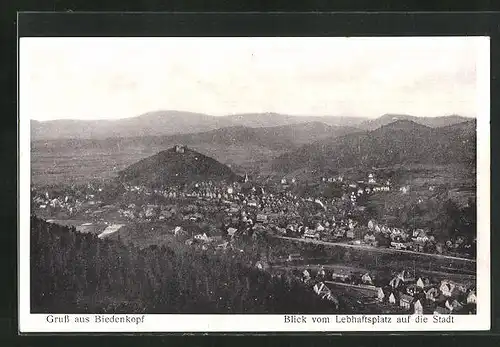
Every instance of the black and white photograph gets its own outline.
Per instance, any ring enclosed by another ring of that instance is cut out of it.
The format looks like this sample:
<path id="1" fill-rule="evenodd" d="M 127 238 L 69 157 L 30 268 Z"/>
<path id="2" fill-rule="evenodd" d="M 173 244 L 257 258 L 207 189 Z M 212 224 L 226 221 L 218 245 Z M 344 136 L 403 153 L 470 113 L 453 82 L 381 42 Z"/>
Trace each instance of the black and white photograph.
<path id="1" fill-rule="evenodd" d="M 449 330 L 489 326 L 489 38 L 471 37 L 55 37 L 21 38 L 19 45 L 20 195 L 20 314 L 27 329 L 45 331 L 239 331 Z"/>

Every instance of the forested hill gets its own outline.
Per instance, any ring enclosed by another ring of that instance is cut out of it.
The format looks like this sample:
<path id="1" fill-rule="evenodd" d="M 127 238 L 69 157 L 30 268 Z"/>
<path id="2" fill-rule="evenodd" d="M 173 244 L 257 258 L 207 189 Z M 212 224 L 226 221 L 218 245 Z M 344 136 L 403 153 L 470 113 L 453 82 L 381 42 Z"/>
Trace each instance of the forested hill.
<path id="1" fill-rule="evenodd" d="M 372 131 L 354 133 L 339 137 L 320 141 L 304 146 L 297 150 L 286 153 L 274 160 L 272 166 L 275 171 L 287 173 L 302 168 L 316 169 L 320 170 L 324 169 L 356 167 L 376 167 L 389 166 L 397 164 L 436 164 L 440 165 L 458 163 L 475 166 L 476 140 L 476 124 L 475 120 L 438 128 L 432 128 L 407 120 L 399 120 Z"/>
<path id="2" fill-rule="evenodd" d="M 335 309 L 330 302 L 324 301 L 315 295 L 312 290 L 293 280 L 275 277 L 249 266 L 248 255 L 230 252 L 219 254 L 210 254 L 190 248 L 177 249 L 154 246 L 141 250 L 118 241 L 99 239 L 90 233 L 82 234 L 70 228 L 48 223 L 36 217 L 31 217 L 31 313 L 223 313 L 334 313 Z"/>
<path id="3" fill-rule="evenodd" d="M 160 152 L 150 157 L 144 159 L 128 167 L 119 173 L 119 177 L 121 181 L 133 184 L 164 185 L 175 183 L 184 183 L 194 181 L 205 181 L 212 180 L 216 181 L 227 180 L 237 180 L 238 176 L 227 166 L 213 159 L 186 147 L 179 147 L 180 151 L 175 147 Z"/>
<path id="4" fill-rule="evenodd" d="M 380 117 L 373 119 L 367 120 L 359 124 L 357 127 L 361 129 L 368 130 L 374 130 L 383 126 L 399 120 L 402 121 L 409 121 L 433 128 L 442 127 L 456 124 L 476 120 L 473 118 L 469 118 L 457 115 L 452 115 L 436 117 L 418 117 L 409 115 L 399 114 L 385 114 Z"/>

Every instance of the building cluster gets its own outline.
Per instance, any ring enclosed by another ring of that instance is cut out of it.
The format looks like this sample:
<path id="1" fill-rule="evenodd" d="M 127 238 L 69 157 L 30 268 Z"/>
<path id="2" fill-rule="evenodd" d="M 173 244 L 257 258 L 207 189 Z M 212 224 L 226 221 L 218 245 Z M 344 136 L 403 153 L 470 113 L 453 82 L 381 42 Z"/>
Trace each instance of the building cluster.
<path id="1" fill-rule="evenodd" d="M 97 197 L 98 192 L 102 192 L 102 188 L 97 188 L 89 185 L 89 187 L 86 192 L 76 191 L 68 191 L 63 194 L 56 195 L 47 191 L 42 193 L 32 192 L 32 210 L 52 212 L 65 213 L 69 218 L 80 213 L 89 216 L 99 214 L 99 209 L 97 208 L 104 206 L 102 201 Z"/>
<path id="2" fill-rule="evenodd" d="M 421 228 L 413 229 L 396 228 L 378 224 L 374 221 L 370 220 L 363 234 L 363 243 L 373 246 L 382 246 L 382 245 L 400 250 L 409 250 L 417 252 L 421 252 L 443 254 L 453 252 L 461 248 L 466 249 L 471 247 L 475 240 L 466 240 L 463 236 L 458 236 L 454 239 L 444 242 L 438 242 L 430 230 Z"/>
<path id="3" fill-rule="evenodd" d="M 428 230 L 422 229 L 411 230 L 383 225 L 372 220 L 365 224 L 358 223 L 351 213 L 358 199 L 363 195 L 392 190 L 391 181 L 378 182 L 371 173 L 366 181 L 351 182 L 341 176 L 323 178 L 322 183 L 338 183 L 343 189 L 342 198 L 327 198 L 295 193 L 293 186 L 298 184 L 295 178 L 281 178 L 279 190 L 272 190 L 263 185 L 252 183 L 246 176 L 244 182 L 229 183 L 223 182 L 194 182 L 188 185 L 157 188 L 135 185 L 123 185 L 124 193 L 118 196 L 111 203 L 102 198 L 107 188 L 89 185 L 85 189 L 69 190 L 59 195 L 48 192 L 32 192 L 32 207 L 37 210 L 65 212 L 69 217 L 78 216 L 105 220 L 116 214 L 119 221 L 152 222 L 172 226 L 171 233 L 187 244 L 206 250 L 211 249 L 222 251 L 235 248 L 235 239 L 248 237 L 253 239 L 267 235 L 300 238 L 330 242 L 350 242 L 373 247 L 390 247 L 400 250 L 410 250 L 420 252 L 445 253 L 464 248 L 468 241 L 461 237 L 442 243 L 437 242 L 434 235 Z M 338 304 L 338 300 L 329 288 L 329 281 L 355 286 L 361 286 L 372 293 L 381 305 L 419 314 L 426 313 L 475 313 L 475 287 L 467 287 L 449 280 L 434 282 L 428 278 L 412 276 L 406 271 L 401 272 L 385 283 L 381 283 L 370 273 L 356 274 L 346 271 L 338 271 L 321 269 L 314 276 L 312 270 L 306 269 L 300 275 L 303 281 L 311 285 L 315 293 Z M 256 266 L 265 271 L 269 265 L 259 261 Z M 399 190 L 404 194 L 411 188 L 404 186 Z"/>
<path id="4" fill-rule="evenodd" d="M 281 236 L 304 238 L 329 242 L 349 242 L 377 247 L 390 247 L 400 250 L 408 250 L 433 253 L 445 253 L 465 249 L 466 239 L 460 238 L 443 243 L 438 243 L 429 231 L 421 229 L 409 230 L 381 225 L 374 221 L 370 221 L 367 226 L 359 224 L 351 214 L 359 197 L 373 192 L 391 190 L 391 183 L 388 179 L 378 182 L 374 175 L 370 173 L 366 180 L 350 181 L 341 176 L 321 178 L 323 182 L 341 184 L 343 195 L 339 198 L 315 197 L 297 193 L 292 186 L 298 184 L 294 178 L 282 178 L 280 189 L 270 189 L 271 187 L 251 182 L 246 175 L 244 181 L 231 183 L 211 181 L 194 182 L 188 185 L 154 188 L 138 185 L 123 185 L 124 193 L 107 206 L 100 197 L 107 188 L 88 185 L 84 191 L 68 192 L 63 196 L 51 196 L 48 192 L 33 195 L 33 206 L 40 210 L 49 209 L 63 211 L 70 217 L 77 215 L 95 218 L 108 215 L 113 212 L 121 219 L 142 222 L 153 222 L 162 221 L 176 224 L 183 220 L 195 223 L 207 223 L 212 225 L 212 233 L 226 235 L 229 230 L 234 230 L 233 237 L 246 236 L 257 236 L 268 233 Z"/>
<path id="5" fill-rule="evenodd" d="M 384 283 L 384 280 L 379 280 L 370 273 L 358 273 L 348 270 L 325 270 L 322 266 L 319 270 L 305 269 L 301 274 L 296 274 L 302 281 L 311 286 L 316 293 L 330 300 L 336 300 L 335 296 L 330 289 L 337 283 L 364 292 L 366 302 L 370 302 L 374 298 L 380 306 L 391 312 L 406 312 L 414 314 L 476 314 L 476 286 L 462 284 L 446 279 L 438 280 L 432 280 L 426 277 L 418 277 L 408 271 L 404 270 L 394 275 L 388 282 Z"/>
<path id="6" fill-rule="evenodd" d="M 474 286 L 466 286 L 447 279 L 434 283 L 429 278 L 412 276 L 409 272 L 404 271 L 392 278 L 388 284 L 377 288 L 377 299 L 382 303 L 390 305 L 396 305 L 407 311 L 417 314 L 476 314 L 476 291 Z"/>

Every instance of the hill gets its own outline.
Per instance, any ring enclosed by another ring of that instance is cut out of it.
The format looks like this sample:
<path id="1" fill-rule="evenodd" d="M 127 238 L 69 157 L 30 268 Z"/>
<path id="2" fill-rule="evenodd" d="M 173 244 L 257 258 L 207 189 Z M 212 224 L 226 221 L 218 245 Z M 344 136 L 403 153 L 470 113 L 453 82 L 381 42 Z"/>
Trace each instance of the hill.
<path id="1" fill-rule="evenodd" d="M 338 311 L 333 303 L 320 299 L 311 289 L 296 281 L 290 279 L 274 277 L 251 266 L 259 259 L 258 248 L 245 247 L 245 252 L 228 250 L 224 253 L 200 252 L 175 240 L 167 244 L 155 245 L 142 249 L 130 244 L 106 238 L 102 240 L 90 233 L 79 233 L 75 229 L 53 224 L 31 217 L 30 250 L 29 260 L 31 268 L 30 307 L 32 313 L 127 314 L 270 314 L 311 313 L 324 314 Z M 143 234 L 149 233 L 144 229 Z"/>
<path id="2" fill-rule="evenodd" d="M 381 167 L 399 164 L 439 164 L 462 163 L 469 165 L 475 165 L 476 142 L 475 120 L 445 127 L 435 128 L 428 127 L 408 120 L 398 120 L 375 130 L 350 134 L 332 139 L 322 140 L 287 153 L 273 160 L 271 166 L 274 171 L 282 173 L 288 173 L 305 168 L 312 170 L 320 170 L 359 167 Z"/>
<path id="3" fill-rule="evenodd" d="M 114 137 L 130 137 L 161 136 L 202 132 L 229 127 L 251 127 L 255 128 L 266 127 L 286 126 L 292 124 L 315 122 L 320 122 L 333 126 L 354 126 L 365 120 L 364 118 L 350 117 L 332 117 L 326 116 L 322 117 L 294 116 L 271 113 L 233 115 L 217 117 L 204 114 L 179 111 L 159 111 L 148 113 L 135 117 L 113 120 L 73 120 L 31 121 L 31 137 L 34 141 L 38 140 L 59 139 L 102 139 Z"/>
<path id="4" fill-rule="evenodd" d="M 373 130 L 397 120 L 408 120 L 431 127 L 438 127 L 450 125 L 470 120 L 471 119 L 455 115 L 440 117 L 417 117 L 406 115 L 387 114 L 371 121 L 366 118 L 350 116 L 296 116 L 274 113 L 257 113 L 239 114 L 217 117 L 204 114 L 180 111 L 157 111 L 148 113 L 135 117 L 113 120 L 73 120 L 31 121 L 31 137 L 34 141 L 38 140 L 59 139 L 102 139 L 114 137 L 129 137 L 162 136 L 178 134 L 189 134 L 230 127 L 264 128 L 286 126 L 306 123 L 316 124 L 320 123 L 336 127 L 354 127 L 366 130 Z"/>
<path id="5" fill-rule="evenodd" d="M 274 113 L 248 113 L 246 114 L 238 114 L 221 117 L 218 118 L 220 128 L 221 127 L 233 126 L 237 125 L 256 128 L 265 127 L 273 127 L 286 126 L 294 124 L 307 123 L 321 123 L 332 126 L 341 126 L 354 127 L 368 119 L 364 118 L 351 116 L 296 116 Z"/>
<path id="6" fill-rule="evenodd" d="M 137 117 L 128 118 L 113 120 L 73 120 L 31 121 L 31 136 L 33 140 L 54 139 L 99 139 L 115 137 L 153 136 L 203 131 L 217 127 L 214 117 L 203 114 L 178 111 L 159 111 L 144 114 Z"/>
<path id="7" fill-rule="evenodd" d="M 116 150 L 124 148 L 144 149 L 156 147 L 168 147 L 180 143 L 192 146 L 218 145 L 231 146 L 244 146 L 257 145 L 271 149 L 288 149 L 307 143 L 311 143 L 318 140 L 347 134 L 360 130 L 352 127 L 332 126 L 319 122 L 307 122 L 271 127 L 252 128 L 244 126 L 232 126 L 208 131 L 192 133 L 163 136 L 112 137 L 103 139 L 82 139 L 38 140 L 32 141 L 32 148 L 40 148 L 42 145 L 47 148 L 60 148 L 73 151 L 95 149 L 93 148 Z"/>
<path id="8" fill-rule="evenodd" d="M 409 115 L 401 114 L 385 114 L 378 118 L 364 121 L 358 125 L 359 128 L 365 130 L 374 130 L 382 126 L 387 125 L 395 121 L 400 120 L 405 120 L 410 121 L 433 128 L 446 126 L 460 123 L 472 120 L 468 118 L 456 115 L 452 115 L 439 117 L 417 117 Z"/>
<path id="9" fill-rule="evenodd" d="M 194 181 L 221 180 L 234 180 L 239 177 L 234 174 L 230 168 L 209 157 L 183 146 L 175 146 L 175 147 L 158 153 L 150 157 L 143 159 L 136 163 L 119 172 L 119 178 L 122 182 L 126 182 L 132 184 L 142 184 L 153 185 L 180 184 Z"/>
<path id="10" fill-rule="evenodd" d="M 323 139 L 331 138 L 360 131 L 357 128 L 348 126 L 339 126 L 331 125 L 318 121 L 313 122 L 309 122 L 272 127 L 262 128 L 256 128 L 255 130 L 267 137 L 272 138 L 278 138 L 283 141 L 287 141 L 294 145 L 301 145 L 314 142 Z"/>

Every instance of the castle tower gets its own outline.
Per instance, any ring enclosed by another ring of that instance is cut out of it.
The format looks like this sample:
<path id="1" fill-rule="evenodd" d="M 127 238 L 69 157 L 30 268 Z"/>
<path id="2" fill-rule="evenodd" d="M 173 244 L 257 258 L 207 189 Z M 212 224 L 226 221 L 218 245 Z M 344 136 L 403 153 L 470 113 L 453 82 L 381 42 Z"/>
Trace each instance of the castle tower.
<path id="1" fill-rule="evenodd" d="M 185 149 L 185 146 L 179 145 L 175 145 L 174 149 L 176 153 L 184 153 Z"/>

